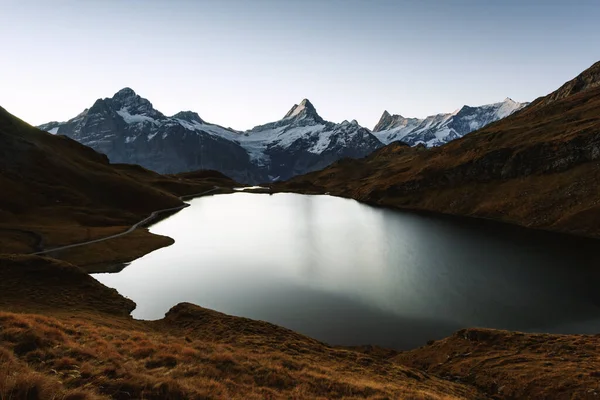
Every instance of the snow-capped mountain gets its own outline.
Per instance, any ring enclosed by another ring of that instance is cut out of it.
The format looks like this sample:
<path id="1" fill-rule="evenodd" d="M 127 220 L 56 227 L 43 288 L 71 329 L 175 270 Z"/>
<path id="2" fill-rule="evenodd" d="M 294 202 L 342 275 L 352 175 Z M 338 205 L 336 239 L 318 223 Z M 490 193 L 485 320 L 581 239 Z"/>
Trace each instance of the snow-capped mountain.
<path id="1" fill-rule="evenodd" d="M 255 127 L 244 133 L 238 141 L 248 152 L 253 162 L 262 168 L 268 170 L 268 175 L 273 178 L 287 179 L 293 176 L 321 169 L 343 157 L 359 158 L 365 156 L 384 145 L 367 129 L 362 127 L 355 121 L 350 122 L 346 121 L 339 124 L 323 120 L 309 100 L 305 99 L 299 104 L 293 106 L 282 120 Z"/>
<path id="2" fill-rule="evenodd" d="M 66 135 L 108 156 L 112 163 L 133 163 L 161 173 L 173 173 L 201 169 L 215 169 L 241 181 L 257 181 L 261 178 L 252 164 L 246 151 L 236 143 L 220 136 L 221 130 L 232 134 L 236 133 L 220 126 L 205 123 L 196 113 L 184 112 L 168 117 L 153 108 L 149 101 L 139 96 L 131 89 L 125 88 L 116 93 L 113 98 L 98 99 L 93 106 L 67 122 L 62 123 L 52 122 L 39 127 L 52 133 Z"/>
<path id="3" fill-rule="evenodd" d="M 205 122 L 195 112 L 187 111 L 168 117 L 153 108 L 152 104 L 129 88 L 125 88 L 116 93 L 112 98 L 98 99 L 93 106 L 67 122 L 51 122 L 38 127 L 54 134 L 64 134 L 107 155 L 112 162 L 138 164 L 161 173 L 172 173 L 203 169 L 215 169 L 241 182 L 253 183 L 277 179 L 282 179 L 320 169 L 343 157 L 363 157 L 384 145 L 367 129 L 362 127 L 355 121 L 338 124 L 325 121 L 318 115 L 313 105 L 307 99 L 296 105 L 281 120 L 256 127 L 244 133 Z"/>
<path id="4" fill-rule="evenodd" d="M 422 144 L 429 147 L 438 146 L 459 138 L 471 132 L 481 128 L 491 123 L 506 117 L 530 104 L 517 102 L 507 97 L 503 102 L 476 107 L 464 106 L 453 113 L 432 115 L 424 119 L 412 118 L 405 118 L 400 115 L 391 115 L 385 110 L 380 120 L 374 128 L 372 133 L 385 145 L 395 141 L 402 141 L 412 146 Z"/>

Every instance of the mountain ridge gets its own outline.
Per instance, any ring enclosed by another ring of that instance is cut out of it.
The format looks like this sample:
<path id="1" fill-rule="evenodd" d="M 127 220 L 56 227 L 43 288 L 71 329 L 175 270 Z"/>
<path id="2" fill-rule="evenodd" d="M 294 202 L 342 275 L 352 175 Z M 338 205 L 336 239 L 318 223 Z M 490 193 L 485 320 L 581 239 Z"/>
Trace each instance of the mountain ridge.
<path id="1" fill-rule="evenodd" d="M 456 112 L 466 114 L 459 119 L 455 114 L 439 114 L 423 120 L 392 115 L 386 111 L 373 131 L 359 125 L 356 120 L 337 123 L 324 120 L 308 98 L 296 104 L 279 120 L 256 126 L 245 131 L 238 131 L 205 121 L 195 111 L 181 111 L 170 117 L 155 109 L 150 101 L 140 96 L 130 87 L 119 90 L 112 98 L 97 99 L 92 106 L 68 121 L 43 124 L 39 128 L 55 134 L 65 134 L 107 155 L 111 161 L 138 164 L 160 173 L 176 173 L 199 169 L 215 169 L 241 182 L 254 183 L 286 179 L 321 169 L 342 158 L 362 158 L 390 142 L 401 140 L 411 145 L 423 144 L 433 146 L 461 137 L 475 128 L 494 121 L 518 109 L 513 106 L 507 114 L 497 112 L 506 102 L 471 108 L 465 106 Z M 485 110 L 491 106 L 498 106 L 490 111 Z"/>
<path id="2" fill-rule="evenodd" d="M 138 95 L 130 87 L 119 90 L 112 98 L 97 99 L 93 106 L 67 122 L 53 122 L 41 125 L 40 129 L 56 134 L 64 134 L 107 155 L 111 161 L 138 164 L 161 173 L 174 173 L 200 169 L 215 169 L 241 182 L 256 183 L 277 179 L 286 179 L 295 175 L 320 169 L 343 157 L 363 157 L 383 145 L 367 129 L 355 124 L 338 124 L 323 120 L 318 114 L 314 106 L 308 99 L 304 99 L 289 110 L 282 119 L 241 132 L 204 121 L 195 111 L 183 111 L 168 117 L 153 108 L 152 103 Z"/>
<path id="3" fill-rule="evenodd" d="M 451 113 L 434 114 L 422 119 L 416 118 L 406 118 L 398 114 L 390 114 L 386 109 L 373 129 L 374 134 L 386 145 L 394 141 L 403 141 L 412 146 L 423 144 L 429 147 L 442 145 L 508 116 L 526 107 L 529 103 L 519 103 L 507 97 L 504 101 L 475 107 L 466 105 Z"/>

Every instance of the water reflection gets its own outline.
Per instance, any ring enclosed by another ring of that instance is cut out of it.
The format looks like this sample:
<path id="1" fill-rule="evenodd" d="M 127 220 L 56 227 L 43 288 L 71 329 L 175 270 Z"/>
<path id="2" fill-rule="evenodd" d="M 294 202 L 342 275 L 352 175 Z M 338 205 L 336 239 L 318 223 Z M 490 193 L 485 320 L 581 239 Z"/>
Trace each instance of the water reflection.
<path id="1" fill-rule="evenodd" d="M 462 327 L 481 326 L 518 330 L 574 332 L 594 331 L 598 325 L 600 297 L 594 287 L 599 283 L 597 241 L 531 231 L 480 221 L 450 219 L 397 212 L 365 206 L 354 201 L 326 196 L 307 196 L 288 194 L 266 195 L 240 193 L 199 198 L 191 201 L 192 206 L 152 227 L 153 232 L 174 237 L 176 244 L 138 259 L 120 273 L 95 275 L 99 280 L 134 300 L 139 305 L 133 314 L 136 318 L 157 319 L 176 303 L 187 301 L 230 314 L 270 321 L 334 344 L 375 344 L 403 348 L 421 345 L 427 340 L 443 337 Z"/>

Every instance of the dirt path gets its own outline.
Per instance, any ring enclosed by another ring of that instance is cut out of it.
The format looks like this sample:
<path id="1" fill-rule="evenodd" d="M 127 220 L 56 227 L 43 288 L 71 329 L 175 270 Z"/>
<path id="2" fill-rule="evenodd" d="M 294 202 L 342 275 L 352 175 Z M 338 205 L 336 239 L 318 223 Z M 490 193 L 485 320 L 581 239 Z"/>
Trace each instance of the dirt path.
<path id="1" fill-rule="evenodd" d="M 132 232 L 138 228 L 153 221 L 158 216 L 161 214 L 180 210 L 189 206 L 188 204 L 183 204 L 183 205 L 176 207 L 154 211 L 147 217 L 133 225 L 130 228 L 123 232 L 102 238 L 92 240 L 68 245 L 38 251 L 29 254 L 37 255 L 41 255 L 72 248 L 96 243 L 124 236 Z M 214 188 L 201 193 L 190 195 L 181 196 L 180 199 L 188 199 L 205 195 L 216 191 L 220 189 L 220 187 L 214 187 Z"/>

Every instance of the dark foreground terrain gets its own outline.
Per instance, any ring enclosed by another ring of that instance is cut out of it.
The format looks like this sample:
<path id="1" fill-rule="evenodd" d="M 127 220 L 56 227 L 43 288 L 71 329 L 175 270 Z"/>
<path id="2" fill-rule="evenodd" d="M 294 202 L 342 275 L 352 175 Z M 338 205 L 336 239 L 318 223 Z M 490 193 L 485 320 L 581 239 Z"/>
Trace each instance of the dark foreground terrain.
<path id="1" fill-rule="evenodd" d="M 247 399 L 282 398 L 315 399 L 320 398 L 425 399 L 548 398 L 580 399 L 593 398 L 600 392 L 600 337 L 579 335 L 539 335 L 480 329 L 465 329 L 448 338 L 408 352 L 398 352 L 365 346 L 360 348 L 336 348 L 268 323 L 229 316 L 186 303 L 173 307 L 161 321 L 137 321 L 128 316 L 134 304 L 96 281 L 78 267 L 48 257 L 0 256 L 0 399 L 206 399 L 215 398 Z"/>

